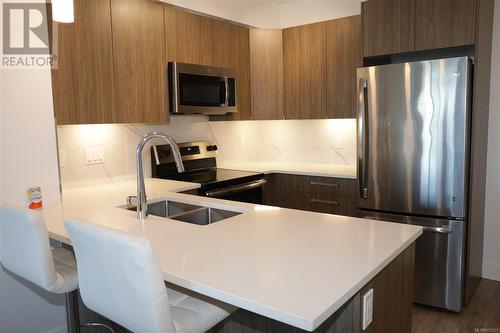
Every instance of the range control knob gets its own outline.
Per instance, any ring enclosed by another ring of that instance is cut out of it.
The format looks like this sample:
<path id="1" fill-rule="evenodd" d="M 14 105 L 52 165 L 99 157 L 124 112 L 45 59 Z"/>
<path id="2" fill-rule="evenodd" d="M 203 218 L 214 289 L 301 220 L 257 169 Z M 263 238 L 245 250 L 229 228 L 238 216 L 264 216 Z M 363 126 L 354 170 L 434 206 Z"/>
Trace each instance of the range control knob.
<path id="1" fill-rule="evenodd" d="M 217 145 L 213 145 L 212 148 L 213 151 L 217 151 L 218 149 Z"/>
<path id="2" fill-rule="evenodd" d="M 213 146 L 209 145 L 208 147 L 207 145 L 207 151 L 213 151 Z"/>

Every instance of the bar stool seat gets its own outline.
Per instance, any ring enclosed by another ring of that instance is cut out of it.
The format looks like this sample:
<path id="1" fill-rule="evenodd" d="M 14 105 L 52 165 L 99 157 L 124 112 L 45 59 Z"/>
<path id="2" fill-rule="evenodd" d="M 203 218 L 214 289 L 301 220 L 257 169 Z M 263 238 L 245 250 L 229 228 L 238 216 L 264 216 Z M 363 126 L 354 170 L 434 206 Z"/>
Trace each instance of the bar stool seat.
<path id="1" fill-rule="evenodd" d="M 169 302 L 172 321 L 177 333 L 184 332 L 205 332 L 227 317 L 229 313 L 234 311 L 235 309 L 221 302 L 219 303 L 212 299 L 205 298 L 204 296 L 197 294 L 193 296 L 188 295 L 189 291 L 180 292 L 168 287 L 167 292 Z"/>
<path id="2" fill-rule="evenodd" d="M 99 323 L 88 323 L 80 324 L 78 313 L 78 297 L 77 290 L 79 286 L 76 262 L 73 252 L 63 248 L 51 249 L 47 230 L 41 214 L 39 212 L 12 206 L 1 203 L 0 208 L 0 263 L 6 271 L 18 276 L 49 292 L 57 294 L 65 294 L 68 332 L 78 332 L 81 326 L 100 326 L 113 333 L 112 328 L 107 325 Z"/>
<path id="3" fill-rule="evenodd" d="M 133 332 L 144 332 L 181 333 L 206 332 L 234 311 L 235 307 L 176 286 L 166 286 L 156 257 L 148 240 L 81 220 L 72 220 L 65 222 L 76 255 L 81 297 L 87 307 Z"/>

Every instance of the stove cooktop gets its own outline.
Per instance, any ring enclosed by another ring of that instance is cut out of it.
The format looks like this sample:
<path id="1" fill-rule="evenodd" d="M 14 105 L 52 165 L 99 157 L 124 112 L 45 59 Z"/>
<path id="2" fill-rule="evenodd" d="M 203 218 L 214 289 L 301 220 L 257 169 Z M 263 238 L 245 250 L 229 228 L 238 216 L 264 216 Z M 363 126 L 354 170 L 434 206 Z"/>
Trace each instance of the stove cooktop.
<path id="1" fill-rule="evenodd" d="M 265 177 L 262 173 L 228 169 L 216 168 L 210 168 L 212 169 L 194 170 L 169 176 L 164 178 L 175 180 L 198 183 L 205 187 L 217 183 L 235 183 L 233 182 L 242 183 Z"/>

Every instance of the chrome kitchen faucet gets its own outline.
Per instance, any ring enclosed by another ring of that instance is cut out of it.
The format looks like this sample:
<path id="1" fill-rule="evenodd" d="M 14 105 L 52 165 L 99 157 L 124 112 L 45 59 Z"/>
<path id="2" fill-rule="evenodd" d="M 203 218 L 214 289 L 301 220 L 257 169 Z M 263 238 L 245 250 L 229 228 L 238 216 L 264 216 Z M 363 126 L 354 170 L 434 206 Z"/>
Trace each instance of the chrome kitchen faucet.
<path id="1" fill-rule="evenodd" d="M 137 194 L 136 198 L 137 206 L 137 215 L 140 220 L 144 220 L 148 216 L 147 209 L 147 200 L 143 170 L 142 154 L 145 144 L 150 140 L 156 138 L 163 139 L 171 146 L 174 159 L 179 173 L 185 172 L 185 170 L 179 148 L 174 139 L 170 136 L 157 132 L 152 132 L 143 136 L 137 145 L 136 152 L 137 186 Z M 129 197 L 127 202 L 131 203 L 133 197 Z"/>

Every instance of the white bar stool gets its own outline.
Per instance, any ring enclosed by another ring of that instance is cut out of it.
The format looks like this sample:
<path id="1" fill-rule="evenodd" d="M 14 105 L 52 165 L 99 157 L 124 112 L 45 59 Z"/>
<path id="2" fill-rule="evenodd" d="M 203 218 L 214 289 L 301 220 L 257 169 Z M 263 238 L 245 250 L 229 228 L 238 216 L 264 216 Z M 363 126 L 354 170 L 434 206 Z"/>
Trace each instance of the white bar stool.
<path id="1" fill-rule="evenodd" d="M 65 222 L 76 256 L 81 297 L 88 308 L 134 332 L 160 332 L 164 333 L 205 332 L 227 317 L 235 308 L 231 306 L 202 296 L 192 297 L 166 287 L 157 259 L 148 240 L 130 235 L 119 231 L 77 220 Z"/>
<path id="2" fill-rule="evenodd" d="M 88 323 L 80 325 L 78 310 L 78 284 L 76 262 L 72 252 L 63 248 L 50 249 L 49 236 L 41 214 L 27 209 L 13 207 L 0 203 L 0 264 L 8 271 L 28 281 L 49 292 L 59 294 L 66 294 L 66 310 L 68 333 L 79 332 L 80 326 L 101 326 L 113 332 L 112 328 L 107 325 L 98 323 Z"/>

